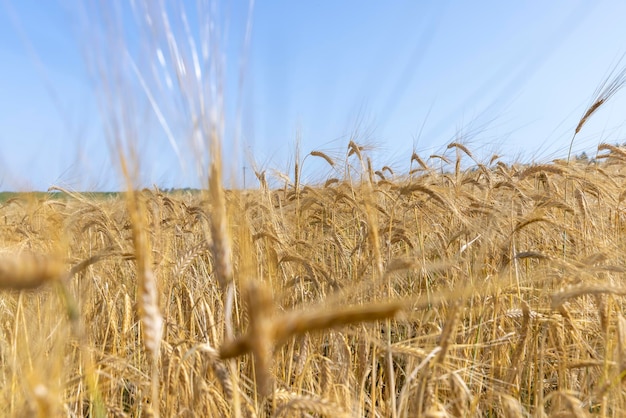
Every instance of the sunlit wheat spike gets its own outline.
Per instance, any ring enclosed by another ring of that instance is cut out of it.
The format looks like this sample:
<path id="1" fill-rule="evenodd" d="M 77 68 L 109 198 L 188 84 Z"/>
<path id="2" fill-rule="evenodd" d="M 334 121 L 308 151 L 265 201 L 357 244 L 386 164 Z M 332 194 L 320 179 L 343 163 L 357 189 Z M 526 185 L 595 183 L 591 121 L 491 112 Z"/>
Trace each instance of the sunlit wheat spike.
<path id="1" fill-rule="evenodd" d="M 616 66 L 603 83 L 599 86 L 594 95 L 595 97 L 594 101 L 580 120 L 571 139 L 567 156 L 567 163 L 569 164 L 575 138 L 587 121 L 603 104 L 620 90 L 626 83 L 626 67 L 621 70 L 614 78 L 613 74 L 618 66 Z M 601 158 L 598 155 L 596 159 Z"/>
<path id="2" fill-rule="evenodd" d="M 624 150 L 624 148 L 619 147 L 605 143 L 601 143 L 597 148 L 598 152 L 605 150 L 607 150 L 611 152 L 611 154 L 609 155 L 619 158 L 623 160 L 626 159 L 626 150 Z"/>
<path id="3" fill-rule="evenodd" d="M 324 188 L 328 187 L 333 184 L 335 184 L 339 182 L 339 179 L 335 178 L 331 178 L 327 180 L 326 181 L 324 184 Z"/>
<path id="4" fill-rule="evenodd" d="M 173 275 L 176 277 L 180 277 L 194 260 L 199 256 L 207 251 L 207 244 L 205 241 L 201 241 L 201 242 L 193 246 L 186 251 L 177 261 L 174 266 L 173 271 Z"/>
<path id="5" fill-rule="evenodd" d="M 393 176 L 394 175 L 394 171 L 388 166 L 386 165 L 382 167 L 381 171 L 385 171 L 389 172 L 389 174 Z"/>
<path id="6" fill-rule="evenodd" d="M 562 175 L 565 171 L 564 169 L 551 164 L 541 164 L 539 165 L 535 165 L 528 168 L 523 171 L 519 174 L 519 179 L 521 180 L 526 178 L 534 174 L 538 173 L 542 173 L 542 172 L 555 174 Z"/>
<path id="7" fill-rule="evenodd" d="M 361 152 L 362 148 L 357 145 L 354 141 L 350 141 L 348 147 L 349 152 L 348 153 L 348 157 L 353 156 L 351 155 L 356 154 L 359 160 L 363 162 L 363 157 Z"/>
<path id="8" fill-rule="evenodd" d="M 425 170 L 429 170 L 429 168 L 428 166 L 416 152 L 413 152 L 413 153 L 411 157 L 411 164 L 414 160 L 415 161 Z"/>
<path id="9" fill-rule="evenodd" d="M 445 206 L 449 205 L 448 204 L 440 193 L 435 192 L 435 191 L 428 187 L 420 184 L 410 184 L 400 189 L 400 193 L 403 195 L 410 195 L 411 193 L 418 192 L 426 194 L 434 200 L 440 203 Z"/>
<path id="10" fill-rule="evenodd" d="M 576 188 L 574 192 L 574 196 L 580 213 L 583 217 L 584 218 L 588 218 L 589 211 L 587 201 L 584 194 L 580 189 Z"/>
<path id="11" fill-rule="evenodd" d="M 626 67 L 613 77 L 614 69 L 596 91 L 594 102 L 587 110 L 576 127 L 575 134 L 578 134 L 588 120 L 602 105 L 619 91 L 626 83 Z"/>
<path id="12" fill-rule="evenodd" d="M 161 341 L 163 325 L 163 321 L 158 304 L 158 293 L 155 276 L 151 268 L 144 271 L 144 277 L 140 284 L 138 299 L 139 314 L 142 322 L 144 333 L 144 342 L 147 348 L 153 357 L 157 358 L 159 354 L 159 349 Z"/>
<path id="13" fill-rule="evenodd" d="M 429 157 L 431 159 L 439 159 L 447 164 L 450 164 L 451 162 L 447 157 L 443 155 L 434 154 Z"/>
<path id="14" fill-rule="evenodd" d="M 227 367 L 223 364 L 219 358 L 219 353 L 208 343 L 204 343 L 197 346 L 200 351 L 207 355 L 216 376 L 217 377 L 228 400 L 232 400 L 234 391 Z"/>
<path id="15" fill-rule="evenodd" d="M 603 105 L 606 100 L 605 98 L 600 98 L 594 102 L 587 110 L 579 122 L 575 129 L 575 133 L 578 134 L 582 128 L 586 123 L 591 116 L 597 111 L 599 107 Z"/>
<path id="16" fill-rule="evenodd" d="M 452 142 L 454 143 L 450 143 L 447 147 L 447 149 L 456 148 L 459 150 L 463 151 L 466 155 L 472 159 L 474 159 L 473 155 L 472 154 L 466 146 L 458 142 Z"/>
<path id="17" fill-rule="evenodd" d="M 256 241 L 263 238 L 267 238 L 271 240 L 276 243 L 280 243 L 280 241 L 278 237 L 272 232 L 267 230 L 265 230 L 257 233 L 252 236 L 252 241 Z"/>
<path id="18" fill-rule="evenodd" d="M 144 203 L 135 191 L 129 191 L 127 197 L 127 202 L 131 223 L 131 228 L 138 280 L 137 305 L 139 317 L 144 327 L 144 343 L 154 359 L 158 358 L 163 324 L 163 320 L 158 304 L 158 291 L 155 274 L 152 269 L 151 250 L 151 244 L 148 235 L 145 219 L 145 208 Z"/>
<path id="19" fill-rule="evenodd" d="M 524 220 L 520 222 L 516 225 L 514 229 L 514 233 L 518 232 L 527 226 L 536 223 L 541 222 L 549 224 L 554 224 L 553 222 L 544 217 L 532 217 L 532 218 Z"/>
<path id="20" fill-rule="evenodd" d="M 308 334 L 305 334 L 300 340 L 300 346 L 298 352 L 295 354 L 294 359 L 295 366 L 294 371 L 294 375 L 299 376 L 304 369 L 306 363 L 309 356 L 309 350 L 310 338 Z"/>
<path id="21" fill-rule="evenodd" d="M 324 153 L 320 151 L 313 151 L 309 154 L 312 156 L 323 158 L 330 166 L 334 166 L 336 164 L 335 163 L 331 157 Z"/>
<path id="22" fill-rule="evenodd" d="M 268 188 L 268 185 L 265 171 L 260 171 L 260 172 L 255 170 L 254 173 L 260 184 L 261 189 L 265 190 L 266 189 Z"/>

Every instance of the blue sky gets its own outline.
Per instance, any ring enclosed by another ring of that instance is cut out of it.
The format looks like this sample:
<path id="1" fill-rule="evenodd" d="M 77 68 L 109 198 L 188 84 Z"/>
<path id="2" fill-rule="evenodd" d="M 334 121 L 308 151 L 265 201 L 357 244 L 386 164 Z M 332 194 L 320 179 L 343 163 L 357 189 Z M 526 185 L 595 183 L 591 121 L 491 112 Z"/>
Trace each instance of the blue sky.
<path id="1" fill-rule="evenodd" d="M 225 111 L 224 149 L 228 172 L 241 183 L 242 167 L 251 167 L 245 156 L 252 155 L 259 169 L 290 171 L 298 137 L 302 156 L 313 150 L 323 150 L 341 159 L 353 134 L 357 142 L 370 145 L 375 166 L 389 165 L 406 173 L 413 149 L 423 157 L 444 152 L 448 143 L 459 140 L 484 159 L 495 153 L 527 162 L 566 157 L 573 130 L 593 98 L 593 93 L 626 51 L 626 2 L 552 1 L 446 1 L 255 1 L 250 42 L 244 49 L 249 6 L 247 0 L 217 3 L 217 13 L 209 14 L 219 33 L 221 82 L 224 92 L 224 105 L 217 105 L 211 91 L 212 73 L 204 68 L 203 89 L 190 82 L 182 94 L 174 78 L 173 89 L 167 89 L 166 72 L 159 69 L 156 48 L 165 45 L 165 40 L 147 40 L 145 26 L 137 28 L 129 6 L 123 2 L 120 20 L 106 20 L 99 2 L 6 0 L 0 1 L 0 190 L 46 189 L 53 184 L 76 189 L 118 190 L 122 183 L 110 147 L 112 120 L 124 120 L 126 133 L 135 144 L 142 164 L 137 184 L 165 187 L 198 186 L 203 182 L 195 167 L 206 163 L 206 152 L 192 146 L 193 109 L 203 100 Z M 592 152 L 600 142 L 626 143 L 626 90 L 602 107 L 576 139 L 573 150 Z M 188 45 L 178 6 L 185 10 L 196 47 L 202 48 L 202 25 L 209 19 L 197 12 L 196 1 L 168 2 L 172 28 L 178 46 Z M 318 181 L 331 174 L 321 162 L 306 159 L 304 180 Z M 148 89 L 172 135 L 168 136 L 147 97 Z M 125 30 L 116 44 L 112 21 Z M 134 64 L 147 86 L 143 88 L 129 62 Z M 254 184 L 248 169 L 247 184 Z M 123 82 L 106 84 L 115 77 Z"/>

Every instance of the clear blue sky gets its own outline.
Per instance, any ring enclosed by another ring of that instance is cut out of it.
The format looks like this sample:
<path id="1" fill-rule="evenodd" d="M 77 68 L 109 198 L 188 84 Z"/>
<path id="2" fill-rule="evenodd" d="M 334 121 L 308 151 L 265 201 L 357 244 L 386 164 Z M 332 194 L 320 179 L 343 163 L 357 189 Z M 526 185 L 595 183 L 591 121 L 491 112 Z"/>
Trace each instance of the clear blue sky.
<path id="1" fill-rule="evenodd" d="M 357 142 L 374 146 L 373 156 L 376 166 L 389 165 L 401 172 L 408 171 L 410 155 L 414 149 L 424 157 L 445 151 L 446 145 L 458 139 L 485 158 L 494 152 L 527 162 L 565 157 L 574 128 L 593 98 L 593 93 L 626 51 L 625 1 L 396 1 L 255 1 L 248 52 L 243 49 L 249 5 L 248 1 L 221 2 L 212 20 L 226 36 L 222 39 L 224 104 L 226 115 L 225 158 L 230 172 L 240 176 L 249 153 L 261 169 L 287 171 L 292 161 L 298 136 L 302 155 L 318 149 L 343 156 L 350 137 L 358 128 Z M 143 168 L 138 183 L 166 187 L 200 185 L 195 165 L 203 160 L 192 147 L 189 133 L 193 124 L 178 95 L 168 92 L 165 72 L 159 74 L 156 51 L 135 27 L 128 7 L 122 7 L 123 43 L 98 43 L 99 29 L 113 27 L 96 6 L 83 11 L 83 4 L 99 2 L 14 0 L 1 0 L 0 5 L 0 190 L 46 189 L 53 184 L 79 189 L 120 189 L 120 176 L 106 143 L 112 108 L 132 120 Z M 600 142 L 626 143 L 626 89 L 599 111 L 576 139 L 574 150 L 592 152 Z M 169 139 L 131 69 L 118 63 L 131 55 L 173 135 Z M 182 1 L 197 48 L 202 45 L 200 26 L 207 20 L 197 14 L 196 1 Z M 115 98 L 105 99 L 100 88 L 103 74 L 105 79 L 122 74 L 133 87 L 108 90 Z M 310 158 L 305 162 L 305 180 L 320 180 L 329 172 Z M 183 24 L 172 6 L 170 20 L 179 46 L 188 45 Z M 170 141 L 174 140 L 185 162 L 182 168 Z M 239 77 L 244 51 L 246 56 L 243 85 Z M 241 112 L 240 129 L 234 129 L 238 108 Z M 99 75 L 88 65 L 98 62 Z"/>

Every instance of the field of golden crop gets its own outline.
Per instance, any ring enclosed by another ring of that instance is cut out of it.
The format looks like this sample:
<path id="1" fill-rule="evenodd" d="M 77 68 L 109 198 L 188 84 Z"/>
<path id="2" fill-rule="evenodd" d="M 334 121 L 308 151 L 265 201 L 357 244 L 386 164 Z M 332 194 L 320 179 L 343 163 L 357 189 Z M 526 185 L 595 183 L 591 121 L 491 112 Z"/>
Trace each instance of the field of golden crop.
<path id="1" fill-rule="evenodd" d="M 20 195 L 0 204 L 0 402 L 3 416 L 159 416 L 298 417 L 318 416 L 427 417 L 625 416 L 624 377 L 626 373 L 626 320 L 623 315 L 626 292 L 626 150 L 603 143 L 596 160 L 556 161 L 543 165 L 509 165 L 496 157 L 481 165 L 462 144 L 451 144 L 446 154 L 425 161 L 414 153 L 404 174 L 371 167 L 365 150 L 351 142 L 345 154 L 336 159 L 315 151 L 310 158 L 322 158 L 347 175 L 316 186 L 304 186 L 295 178 L 283 187 L 241 191 L 224 190 L 215 182 L 205 191 L 164 193 L 155 189 L 106 197 L 60 191 L 47 197 Z"/>

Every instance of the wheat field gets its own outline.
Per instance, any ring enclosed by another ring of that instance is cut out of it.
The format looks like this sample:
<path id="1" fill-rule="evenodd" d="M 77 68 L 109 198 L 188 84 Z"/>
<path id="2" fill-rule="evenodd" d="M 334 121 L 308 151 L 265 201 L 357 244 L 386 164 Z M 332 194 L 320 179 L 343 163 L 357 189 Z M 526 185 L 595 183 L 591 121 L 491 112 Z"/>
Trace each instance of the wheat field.
<path id="1" fill-rule="evenodd" d="M 497 155 L 485 164 L 474 161 L 470 150 L 460 143 L 451 143 L 446 154 L 429 160 L 416 154 L 407 159 L 407 173 L 400 174 L 387 167 L 376 170 L 362 147 L 352 141 L 341 159 L 316 151 L 312 155 L 348 174 L 313 186 L 292 181 L 271 189 L 264 181 L 257 190 L 224 190 L 214 181 L 206 191 L 163 192 L 155 188 L 115 195 L 81 194 L 59 189 L 46 195 L 19 194 L 0 205 L 0 359 L 0 393 L 4 416 L 237 416 L 246 417 L 369 416 L 376 417 L 451 416 L 601 416 L 620 417 L 625 413 L 626 321 L 622 313 L 626 294 L 625 231 L 626 149 L 602 143 L 594 160 L 555 161 L 540 165 L 504 164 Z"/>
<path id="2" fill-rule="evenodd" d="M 175 32 L 169 22 L 176 17 L 165 3 L 131 2 L 139 11 L 137 39 L 124 39 L 123 20 L 102 2 L 101 26 L 94 25 L 85 56 L 95 75 L 109 148 L 126 187 L 119 193 L 80 193 L 55 186 L 46 193 L 0 194 L 0 416 L 21 417 L 535 417 L 626 417 L 626 256 L 626 148 L 601 142 L 593 158 L 565 158 L 539 164 L 514 163 L 505 155 L 479 159 L 463 141 L 451 142 L 440 155 L 407 155 L 397 168 L 374 165 L 369 148 L 353 137 L 339 153 L 315 149 L 302 158 L 296 152 L 292 172 L 273 181 L 257 169 L 258 188 L 228 188 L 222 172 L 237 169 L 226 165 L 222 151 L 225 117 L 219 31 L 209 12 L 198 19 L 205 38 L 195 39 L 184 13 Z M 142 126 L 135 120 L 153 112 L 175 151 L 179 151 L 175 133 L 183 132 L 199 145 L 201 190 L 137 188 Z M 590 118 L 626 84 L 626 69 L 609 75 L 574 129 L 571 145 Z M 316 183 L 303 182 L 303 165 L 315 161 L 333 174 Z M 179 83 L 161 91 L 163 73 Z M 140 61 L 130 55 L 141 47 L 147 51 Z"/>

